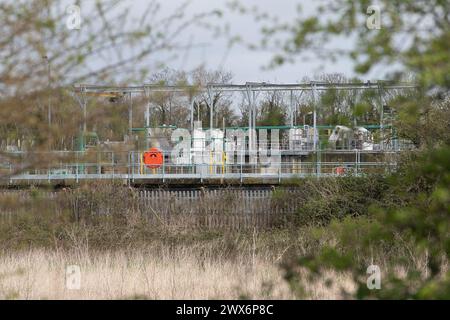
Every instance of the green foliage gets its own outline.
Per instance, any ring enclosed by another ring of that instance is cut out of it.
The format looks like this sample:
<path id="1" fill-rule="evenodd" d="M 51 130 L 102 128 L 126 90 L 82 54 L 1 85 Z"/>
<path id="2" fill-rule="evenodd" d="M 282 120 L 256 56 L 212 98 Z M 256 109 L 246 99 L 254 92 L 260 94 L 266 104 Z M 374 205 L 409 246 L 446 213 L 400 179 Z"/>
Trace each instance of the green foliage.
<path id="1" fill-rule="evenodd" d="M 405 79 L 407 75 L 413 75 L 420 88 L 418 92 L 397 94 L 384 101 L 395 111 L 384 120 L 392 123 L 396 129 L 391 135 L 413 142 L 418 150 L 404 156 L 401 169 L 394 175 L 387 177 L 378 195 L 367 193 L 367 185 L 351 185 L 347 189 L 345 180 L 327 186 L 308 184 L 310 195 L 299 195 L 303 201 L 298 217 L 313 223 L 321 222 L 329 223 L 325 233 L 334 232 L 338 239 L 335 243 L 327 244 L 315 252 L 305 254 L 285 265 L 286 276 L 293 289 L 300 294 L 305 293 L 302 284 L 302 270 L 314 275 L 334 271 L 350 273 L 358 287 L 356 292 L 347 293 L 356 298 L 406 298 L 425 299 L 450 297 L 450 273 L 447 268 L 450 244 L 450 215 L 449 168 L 450 150 L 448 90 L 450 86 L 449 40 L 450 30 L 448 1 L 435 0 L 425 1 L 382 0 L 378 2 L 382 19 L 380 30 L 366 28 L 367 10 L 371 2 L 363 0 L 357 1 L 344 0 L 317 6 L 315 12 L 299 16 L 293 22 L 266 28 L 272 32 L 262 32 L 264 47 L 270 47 L 271 42 L 280 43 L 274 65 L 293 61 L 302 54 L 314 52 L 318 57 L 331 60 L 347 57 L 353 60 L 355 71 L 366 75 L 376 67 L 396 66 L 398 70 L 386 69 L 385 75 L 394 80 Z M 406 242 L 410 256 L 424 260 L 423 266 L 418 263 L 405 263 L 407 252 L 393 257 L 383 272 L 382 290 L 368 290 L 365 282 L 367 265 L 362 265 L 356 251 L 376 259 L 370 252 L 397 241 Z M 367 92 L 359 99 L 353 99 L 353 120 L 371 121 L 380 117 L 371 105 L 379 105 L 376 94 L 382 99 L 382 87 L 379 92 Z M 330 113 L 328 121 L 335 122 L 334 109 L 339 106 L 339 97 L 332 91 L 322 96 L 322 102 Z M 329 47 L 334 41 L 351 35 L 357 38 L 353 48 L 342 50 Z M 369 220 L 368 224 L 359 224 L 361 218 L 350 219 L 348 214 L 360 216 L 364 211 Z M 282 40 L 277 36 L 278 32 L 283 34 Z M 291 36 L 286 38 L 286 31 Z"/>
<path id="2" fill-rule="evenodd" d="M 319 179 L 311 178 L 302 179 L 296 183 L 296 188 L 290 192 L 279 191 L 273 196 L 274 205 L 283 205 L 291 197 L 295 197 L 300 205 L 296 213 L 282 217 L 281 219 L 284 224 L 299 226 L 310 225 L 326 225 L 335 219 L 342 219 L 349 216 L 354 217 L 360 216 L 368 214 L 368 210 L 371 205 L 381 205 L 385 199 L 385 193 L 388 183 L 382 176 L 373 175 L 368 177 L 355 177 L 349 176 L 337 178 L 323 178 Z"/>
<path id="3" fill-rule="evenodd" d="M 286 124 L 286 115 L 285 106 L 282 97 L 279 93 L 274 92 L 272 93 L 268 93 L 267 95 L 259 107 L 261 115 L 257 121 L 257 124 L 263 126 L 273 126 L 282 125 Z"/>
<path id="4" fill-rule="evenodd" d="M 317 6 L 312 13 L 299 15 L 294 21 L 281 24 L 267 19 L 261 30 L 263 37 L 261 43 L 264 48 L 273 44 L 280 49 L 275 54 L 270 66 L 275 66 L 292 61 L 299 57 L 314 52 L 318 57 L 334 61 L 338 58 L 351 58 L 354 62 L 354 68 L 358 73 L 366 74 L 379 64 L 383 66 L 397 64 L 403 68 L 400 72 L 411 71 L 415 73 L 420 84 L 427 88 L 433 86 L 450 87 L 448 49 L 450 30 L 448 17 L 450 8 L 447 1 L 436 0 L 428 1 L 383 0 L 376 3 L 380 7 L 381 24 L 379 29 L 370 29 L 365 25 L 369 15 L 367 11 L 368 7 L 373 4 L 368 1 L 342 0 Z M 332 47 L 333 39 L 341 39 L 353 35 L 356 40 L 353 47 L 344 49 Z M 423 26 L 423 21 L 428 21 L 426 29 Z M 398 74 L 392 72 L 391 77 L 396 78 Z"/>
<path id="5" fill-rule="evenodd" d="M 429 148 L 437 145 L 450 144 L 450 132 L 449 128 L 450 118 L 450 100 L 432 99 L 428 97 L 424 97 L 417 94 L 408 94 L 406 95 L 401 95 L 392 100 L 392 104 L 397 115 L 397 119 L 394 121 L 394 125 L 400 138 L 411 140 L 417 148 Z"/>
<path id="6" fill-rule="evenodd" d="M 354 115 L 357 117 L 362 116 L 366 113 L 371 109 L 371 106 L 369 104 L 365 103 L 358 103 L 360 104 L 356 104 L 354 108 Z"/>
<path id="7" fill-rule="evenodd" d="M 337 243 L 325 245 L 316 253 L 299 257 L 295 261 L 285 264 L 286 276 L 298 294 L 304 294 L 293 273 L 301 267 L 314 276 L 324 275 L 330 270 L 350 273 L 357 286 L 357 291 L 345 293 L 356 298 L 407 299 L 428 299 L 435 298 L 448 299 L 450 295 L 450 274 L 446 266 L 450 256 L 450 162 L 450 147 L 445 147 L 424 152 L 408 162 L 390 181 L 389 189 L 385 190 L 385 201 L 393 201 L 388 205 L 372 205 L 369 210 L 370 219 L 361 224 L 361 219 L 356 220 L 347 218 L 341 221 L 333 220 L 326 231 L 334 233 L 338 239 Z M 374 257 L 373 253 L 388 244 L 393 245 L 398 241 L 407 242 L 410 254 L 424 259 L 424 265 L 407 263 L 404 255 L 392 256 L 382 275 L 382 290 L 368 290 L 366 283 L 367 276 L 364 269 L 369 265 L 360 260 L 360 256 L 370 257 L 374 264 L 382 264 L 384 257 Z M 407 190 L 407 192 L 397 192 L 400 190 Z M 404 270 L 403 274 L 398 270 Z"/>
<path id="8" fill-rule="evenodd" d="M 285 115 L 283 111 L 279 108 L 274 108 L 264 113 L 263 118 L 259 121 L 259 125 L 264 126 L 271 126 L 284 125 L 285 123 Z"/>

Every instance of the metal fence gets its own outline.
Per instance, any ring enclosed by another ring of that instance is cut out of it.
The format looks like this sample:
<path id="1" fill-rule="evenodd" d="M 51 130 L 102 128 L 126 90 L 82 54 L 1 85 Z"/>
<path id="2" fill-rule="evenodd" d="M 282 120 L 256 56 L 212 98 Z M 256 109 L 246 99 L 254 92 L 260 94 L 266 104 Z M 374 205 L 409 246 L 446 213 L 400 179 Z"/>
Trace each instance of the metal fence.
<path id="1" fill-rule="evenodd" d="M 268 228 L 282 224 L 286 217 L 297 213 L 302 200 L 295 195 L 295 190 L 284 190 L 285 194 L 282 201 L 277 200 L 272 189 L 257 189 L 228 188 L 224 189 L 166 190 L 161 189 L 136 191 L 138 196 L 124 199 L 133 209 L 133 213 L 138 213 L 147 219 L 150 224 L 176 228 L 204 228 L 208 229 L 221 228 L 235 229 L 262 228 Z M 22 210 L 8 208 L 5 202 L 1 202 L 0 219 L 3 222 L 9 221 L 13 223 L 15 217 L 24 212 L 29 213 L 35 210 L 40 214 L 39 208 L 35 208 L 32 201 L 36 200 L 28 190 L 9 190 L 0 192 L 0 197 L 15 197 L 16 203 Z M 61 205 L 65 203 L 66 207 L 74 210 L 80 206 L 68 205 L 77 200 L 77 195 L 68 191 L 50 192 L 40 190 L 38 200 L 46 202 L 45 208 L 56 213 L 61 211 Z M 110 201 L 103 200 L 92 205 L 83 202 L 85 214 L 105 216 L 123 208 L 118 208 Z"/>
<path id="2" fill-rule="evenodd" d="M 0 176 L 7 177 L 6 182 L 12 184 L 19 182 L 46 181 L 50 182 L 58 180 L 68 181 L 116 179 L 132 182 L 139 181 L 155 183 L 186 180 L 200 182 L 211 180 L 224 182 L 228 181 L 247 182 L 251 180 L 267 181 L 271 183 L 278 183 L 289 179 L 313 176 L 321 177 L 326 176 L 357 175 L 372 173 L 384 174 L 396 170 L 396 152 L 381 152 L 355 150 L 351 151 L 334 151 L 331 158 L 340 158 L 340 162 L 326 160 L 331 153 L 310 153 L 308 160 L 301 161 L 299 157 L 286 158 L 282 161 L 267 164 L 259 162 L 255 163 L 248 163 L 248 157 L 241 163 L 230 164 L 225 161 L 196 164 L 177 164 L 171 163 L 169 154 L 165 154 L 165 160 L 159 168 L 148 168 L 143 161 L 142 152 L 58 152 L 40 153 L 40 157 L 47 160 L 41 165 L 37 163 L 30 165 L 33 154 L 25 153 L 16 153 L 9 156 L 8 161 L 4 161 L 0 168 Z"/>

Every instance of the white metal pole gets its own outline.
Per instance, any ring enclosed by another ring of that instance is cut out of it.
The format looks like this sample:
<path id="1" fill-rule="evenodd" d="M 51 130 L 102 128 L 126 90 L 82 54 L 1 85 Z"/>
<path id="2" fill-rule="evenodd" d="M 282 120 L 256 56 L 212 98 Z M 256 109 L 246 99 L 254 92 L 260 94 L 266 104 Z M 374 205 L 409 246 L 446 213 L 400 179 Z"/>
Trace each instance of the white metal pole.
<path id="1" fill-rule="evenodd" d="M 133 111 L 132 98 L 132 94 L 130 91 L 129 97 L 130 101 L 129 99 L 129 132 L 130 140 L 132 135 L 133 118 Z"/>
<path id="2" fill-rule="evenodd" d="M 191 95 L 190 97 L 190 124 L 191 132 L 193 131 L 194 125 L 194 105 L 195 101 Z"/>
<path id="3" fill-rule="evenodd" d="M 294 123 L 294 119 L 293 102 L 293 92 L 294 91 L 290 90 L 290 106 L 289 104 L 290 108 L 290 127 L 293 127 Z"/>
<path id="4" fill-rule="evenodd" d="M 317 106 L 316 99 L 316 88 L 315 84 L 312 84 L 313 90 L 312 88 L 313 100 L 313 141 L 313 147 L 314 151 L 316 151 L 317 145 L 317 123 L 316 104 Z"/>

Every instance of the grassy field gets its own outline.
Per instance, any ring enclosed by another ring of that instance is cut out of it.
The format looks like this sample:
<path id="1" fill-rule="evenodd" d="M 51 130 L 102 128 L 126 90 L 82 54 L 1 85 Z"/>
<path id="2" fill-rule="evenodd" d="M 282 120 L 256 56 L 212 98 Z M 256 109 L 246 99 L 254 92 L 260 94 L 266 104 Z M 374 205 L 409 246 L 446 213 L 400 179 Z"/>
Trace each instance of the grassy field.
<path id="1" fill-rule="evenodd" d="M 280 271 L 273 262 L 262 256 L 252 258 L 244 255 L 231 259 L 213 256 L 211 252 L 196 252 L 189 247 L 180 247 L 174 250 L 163 248 L 144 248 L 129 251 L 121 250 L 97 252 L 89 251 L 64 251 L 32 249 L 28 251 L 3 253 L 0 266 L 2 276 L 1 287 L 1 298 L 38 299 L 132 299 L 138 298 L 147 299 L 236 299 L 241 297 L 285 299 L 293 297 L 283 279 Z M 81 276 L 80 289 L 67 289 L 66 284 L 66 269 L 68 265 L 80 265 Z"/>
<path id="2" fill-rule="evenodd" d="M 272 226 L 262 228 L 257 226 L 243 229 L 211 228 L 199 225 L 194 229 L 182 219 L 172 219 L 169 224 L 145 218 L 130 189 L 119 186 L 88 186 L 66 193 L 60 192 L 50 197 L 39 190 L 0 193 L 0 298 L 5 299 L 235 299 L 243 298 L 256 299 L 339 299 L 348 297 L 342 290 L 352 293 L 355 288 L 354 278 L 349 274 L 331 269 L 317 278 L 311 278 L 306 271 L 295 263 L 299 257 L 309 257 L 329 245 L 343 253 L 350 252 L 356 257 L 356 264 L 363 270 L 375 262 L 386 272 L 393 270 L 400 274 L 410 268 L 426 271 L 426 256 L 415 252 L 407 239 L 399 235 L 367 250 L 362 244 L 364 236 L 375 225 L 368 213 L 368 194 L 376 201 L 382 185 L 371 180 L 358 183 L 352 180 L 336 185 L 329 184 L 317 185 L 308 194 L 300 187 L 298 195 L 304 204 L 294 216 L 286 216 L 274 221 Z M 79 265 L 81 278 L 80 289 L 71 290 L 66 283 L 66 266 Z M 396 257 L 404 257 L 403 269 L 391 263 Z M 283 202 L 285 196 L 281 190 L 274 195 L 274 201 Z M 324 192 L 330 193 L 330 187 L 337 196 L 323 197 Z M 293 281 L 288 276 L 294 271 L 298 277 Z M 355 194 L 350 192 L 356 186 L 360 187 Z M 304 292 L 297 289 L 299 283 L 303 286 Z"/>
<path id="3" fill-rule="evenodd" d="M 292 299 L 296 298 L 283 278 L 284 274 L 280 266 L 283 252 L 278 252 L 278 258 L 273 252 L 255 253 L 250 250 L 244 250 L 234 255 L 221 254 L 216 248 L 211 247 L 179 246 L 172 248 L 160 245 L 124 250 L 97 251 L 88 249 L 76 250 L 36 249 L 2 252 L 0 263 L 0 298 L 5 299 L 238 299 L 242 298 L 259 299 Z M 307 286 L 311 294 L 308 298 L 319 299 L 335 299 L 342 298 L 338 287 L 327 287 L 323 280 Z M 74 289 L 66 286 L 66 266 L 79 265 L 81 273 L 80 289 Z M 352 290 L 352 282 L 350 278 L 330 273 L 330 276 L 337 276 L 339 284 Z"/>

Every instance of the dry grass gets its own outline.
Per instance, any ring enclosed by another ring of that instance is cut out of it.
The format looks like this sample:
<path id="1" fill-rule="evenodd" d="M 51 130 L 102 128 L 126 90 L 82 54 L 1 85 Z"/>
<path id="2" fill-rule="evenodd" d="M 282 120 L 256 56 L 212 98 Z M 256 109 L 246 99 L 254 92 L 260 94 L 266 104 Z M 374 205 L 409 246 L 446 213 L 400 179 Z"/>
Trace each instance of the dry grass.
<path id="1" fill-rule="evenodd" d="M 368 252 L 356 245 L 371 221 L 364 217 L 338 221 L 329 226 L 314 227 L 308 225 L 266 229 L 229 230 L 225 228 L 189 227 L 184 215 L 177 216 L 177 220 L 153 223 L 144 218 L 134 198 L 126 195 L 128 188 L 117 191 L 112 185 L 104 189 L 80 189 L 76 195 L 78 200 L 72 203 L 63 197 L 56 199 L 35 195 L 31 197 L 14 197 L 7 194 L 0 198 L 0 213 L 7 213 L 0 220 L 0 298 L 35 299 L 120 299 L 131 298 L 166 299 L 236 299 L 244 297 L 254 299 L 292 299 L 296 297 L 288 284 L 295 288 L 296 284 L 283 279 L 287 263 L 296 258 L 310 255 L 327 246 L 336 247 L 344 252 L 351 251 L 361 266 L 365 267 L 374 262 L 387 267 L 393 256 L 408 256 L 407 243 L 397 243 Z M 342 299 L 341 287 L 351 292 L 354 287 L 351 277 L 345 274 L 329 273 L 316 283 L 307 282 L 307 276 L 298 269 L 307 298 L 318 299 Z M 65 285 L 65 274 L 67 265 L 77 265 L 81 266 L 81 290 L 68 290 Z M 360 231 L 351 233 L 353 239 L 344 243 L 338 241 L 339 235 L 346 233 L 348 229 Z M 416 256 L 411 255 L 411 263 L 416 263 Z M 327 287 L 328 279 L 333 279 L 332 285 Z"/>
<path id="2" fill-rule="evenodd" d="M 291 298 L 289 291 L 283 281 L 280 273 L 274 265 L 259 259 L 253 263 L 241 257 L 232 261 L 205 256 L 201 257 L 194 255 L 187 248 L 180 248 L 171 252 L 167 251 L 162 254 L 152 254 L 152 250 L 101 252 L 93 254 L 74 252 L 60 252 L 45 250 L 34 250 L 3 255 L 0 265 L 1 274 L 5 275 L 1 283 L 2 298 L 36 299 L 115 299 L 143 297 L 153 299 L 235 299 L 250 292 L 254 298 Z M 81 290 L 67 290 L 65 286 L 65 267 L 74 264 L 79 265 L 81 269 Z M 274 290 L 264 295 L 262 287 L 266 283 L 272 283 Z"/>
<path id="3" fill-rule="evenodd" d="M 46 249 L 32 249 L 28 251 L 2 253 L 0 263 L 0 299 L 125 299 L 129 298 L 168 299 L 236 299 L 240 298 L 263 299 L 293 299 L 294 297 L 282 277 L 282 273 L 276 262 L 269 256 L 260 255 L 256 256 L 240 255 L 230 258 L 213 256 L 204 251 L 199 252 L 187 247 L 180 247 L 173 249 L 157 249 L 153 248 L 99 252 L 77 251 L 65 252 Z M 65 267 L 73 264 L 81 266 L 81 290 L 67 290 L 65 282 Z M 339 289 L 316 284 L 310 288 L 313 299 L 330 299 L 339 298 Z M 342 277 L 337 282 L 342 284 L 350 280 Z"/>

